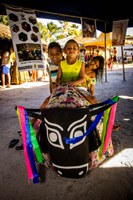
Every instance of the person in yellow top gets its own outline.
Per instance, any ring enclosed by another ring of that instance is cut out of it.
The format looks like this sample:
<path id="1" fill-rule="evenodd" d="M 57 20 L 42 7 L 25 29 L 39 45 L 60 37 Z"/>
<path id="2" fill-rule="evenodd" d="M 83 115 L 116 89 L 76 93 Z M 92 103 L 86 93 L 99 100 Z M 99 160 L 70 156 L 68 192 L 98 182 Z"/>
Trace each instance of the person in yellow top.
<path id="1" fill-rule="evenodd" d="M 78 61 L 79 50 L 79 46 L 77 42 L 75 40 L 71 39 L 67 41 L 64 48 L 64 52 L 66 55 L 66 59 L 63 61 L 61 61 L 59 66 L 58 71 L 56 83 L 56 87 L 57 86 L 61 84 L 66 84 L 69 86 L 71 86 L 78 87 L 78 91 L 82 93 L 89 102 L 93 104 L 97 103 L 97 102 L 96 98 L 91 95 L 86 91 L 84 91 L 79 87 L 84 83 L 85 77 L 85 64 L 83 61 L 79 60 Z"/>
<path id="2" fill-rule="evenodd" d="M 71 39 L 72 40 L 67 41 L 64 48 L 64 52 L 66 55 L 66 60 L 60 62 L 59 69 L 58 67 L 58 72 L 57 76 L 56 85 L 60 85 L 61 84 L 66 83 L 71 86 L 76 86 L 84 82 L 85 74 L 85 66 L 84 62 L 81 61 L 77 59 L 78 57 L 79 52 L 79 48 L 78 44 L 75 40 Z"/>

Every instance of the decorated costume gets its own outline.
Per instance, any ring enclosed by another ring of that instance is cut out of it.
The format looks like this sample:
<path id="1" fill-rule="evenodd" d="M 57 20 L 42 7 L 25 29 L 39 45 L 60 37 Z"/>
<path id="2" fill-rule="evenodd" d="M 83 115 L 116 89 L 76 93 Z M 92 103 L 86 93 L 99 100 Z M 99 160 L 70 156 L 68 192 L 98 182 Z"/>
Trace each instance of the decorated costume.
<path id="1" fill-rule="evenodd" d="M 86 174 L 88 171 L 93 169 L 107 157 L 112 156 L 114 151 L 111 139 L 111 135 L 113 126 L 118 98 L 117 96 L 104 102 L 93 105 L 90 104 L 78 90 L 77 88 L 69 87 L 66 85 L 61 85 L 53 90 L 49 103 L 45 109 L 26 109 L 22 107 L 17 107 L 18 114 L 20 121 L 21 129 L 26 135 L 23 139 L 24 148 L 27 153 L 24 158 L 28 159 L 29 157 L 29 162 L 27 162 L 27 167 L 33 164 L 31 170 L 33 176 L 33 182 L 37 182 L 36 178 L 37 174 L 34 168 L 37 161 L 30 159 L 33 157 L 29 154 L 31 153 L 32 155 L 35 150 L 32 144 L 33 134 L 35 140 L 35 130 L 31 126 L 28 121 L 31 132 L 22 124 L 22 119 L 27 118 L 28 115 L 38 118 L 40 123 L 39 135 L 37 149 L 40 145 L 39 155 L 41 151 L 41 153 L 48 153 L 50 157 L 52 166 L 59 175 L 70 178 L 79 178 Z M 42 161 L 41 155 L 40 158 L 39 162 L 43 162 Z M 29 149 L 33 149 L 33 152 L 28 150 Z M 21 114 L 21 109 L 23 110 L 23 114 Z M 29 139 L 26 143 L 26 137 Z"/>

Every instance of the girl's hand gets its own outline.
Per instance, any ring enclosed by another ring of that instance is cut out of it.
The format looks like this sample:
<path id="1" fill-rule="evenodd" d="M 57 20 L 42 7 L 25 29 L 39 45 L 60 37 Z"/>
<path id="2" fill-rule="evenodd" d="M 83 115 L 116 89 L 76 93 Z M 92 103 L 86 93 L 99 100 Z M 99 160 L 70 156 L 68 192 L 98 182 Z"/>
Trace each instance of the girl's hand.
<path id="1" fill-rule="evenodd" d="M 57 86 L 59 86 L 61 81 L 59 80 L 61 79 L 57 78 L 55 84 Z"/>
<path id="2" fill-rule="evenodd" d="M 97 104 L 98 102 L 96 98 L 94 96 L 90 95 L 88 96 L 87 97 L 87 98 L 91 104 Z"/>
<path id="3" fill-rule="evenodd" d="M 72 82 L 68 82 L 68 86 L 70 86 L 74 87 L 78 84 L 75 83 L 77 82 L 75 81 Z"/>

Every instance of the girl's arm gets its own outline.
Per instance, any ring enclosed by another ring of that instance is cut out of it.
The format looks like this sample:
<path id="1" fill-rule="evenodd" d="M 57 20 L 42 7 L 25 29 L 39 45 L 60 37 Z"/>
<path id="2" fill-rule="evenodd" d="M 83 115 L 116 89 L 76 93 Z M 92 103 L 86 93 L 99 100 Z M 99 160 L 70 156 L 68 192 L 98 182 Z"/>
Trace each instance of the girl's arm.
<path id="1" fill-rule="evenodd" d="M 82 66 L 80 72 L 79 79 L 76 81 L 80 82 L 77 84 L 83 83 L 85 78 L 85 63 L 83 61 Z"/>
<path id="2" fill-rule="evenodd" d="M 61 81 L 62 71 L 60 66 L 59 65 L 58 70 L 56 82 L 56 86 L 60 85 Z"/>

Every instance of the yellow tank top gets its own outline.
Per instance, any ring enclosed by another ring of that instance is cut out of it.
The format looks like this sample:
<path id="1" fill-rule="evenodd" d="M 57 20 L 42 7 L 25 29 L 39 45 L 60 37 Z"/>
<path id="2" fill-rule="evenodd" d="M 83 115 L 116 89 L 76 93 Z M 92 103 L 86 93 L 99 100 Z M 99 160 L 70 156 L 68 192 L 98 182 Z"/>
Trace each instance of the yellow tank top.
<path id="1" fill-rule="evenodd" d="M 74 64 L 70 65 L 66 63 L 68 62 L 66 60 L 62 60 L 64 61 L 61 61 L 60 65 L 62 70 L 62 83 L 68 83 L 66 82 L 76 81 L 79 77 L 80 71 L 82 66 L 82 62 L 81 60 L 77 60 Z"/>

